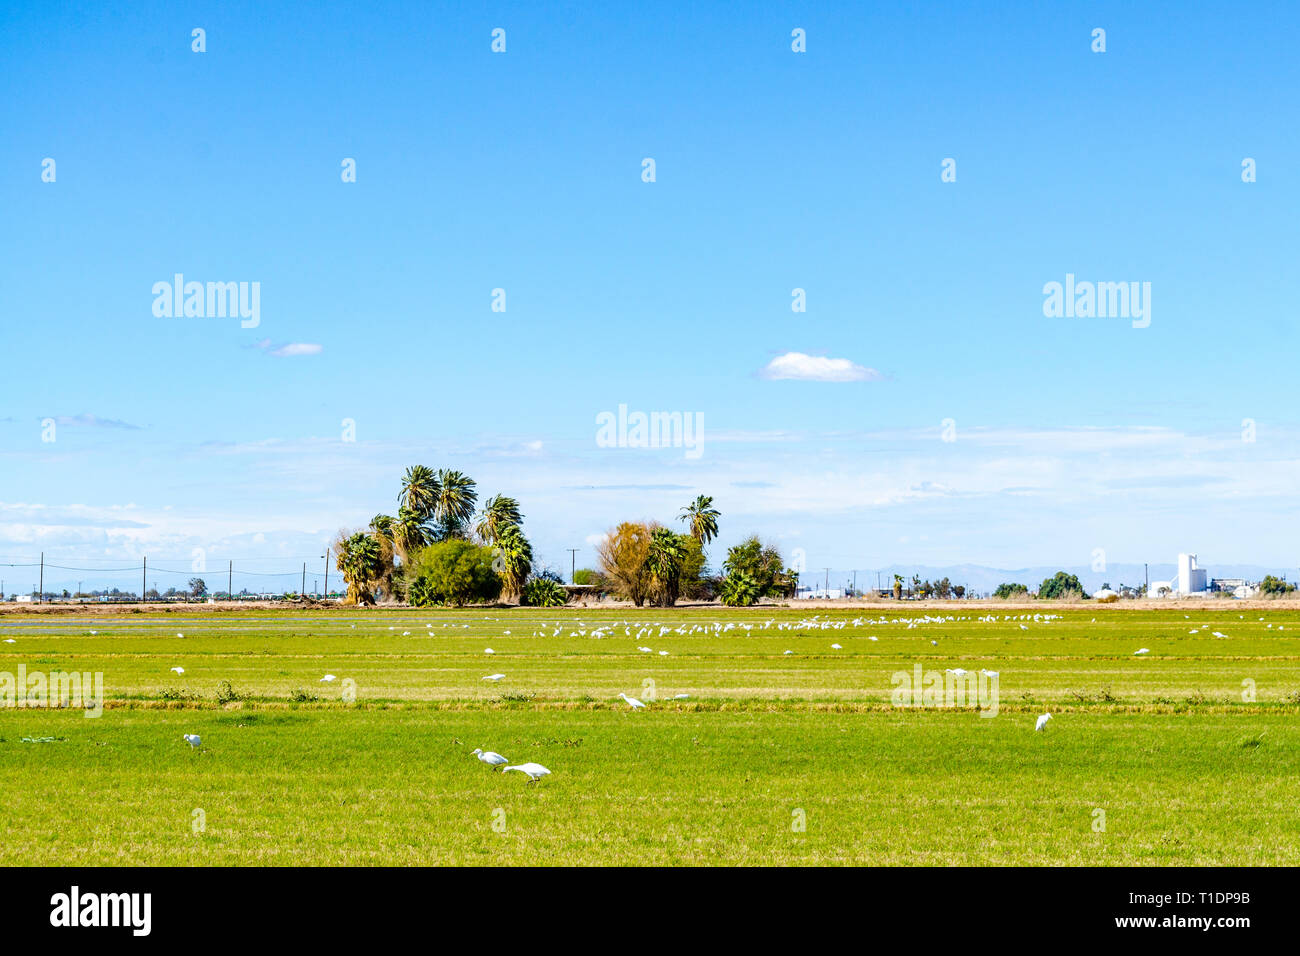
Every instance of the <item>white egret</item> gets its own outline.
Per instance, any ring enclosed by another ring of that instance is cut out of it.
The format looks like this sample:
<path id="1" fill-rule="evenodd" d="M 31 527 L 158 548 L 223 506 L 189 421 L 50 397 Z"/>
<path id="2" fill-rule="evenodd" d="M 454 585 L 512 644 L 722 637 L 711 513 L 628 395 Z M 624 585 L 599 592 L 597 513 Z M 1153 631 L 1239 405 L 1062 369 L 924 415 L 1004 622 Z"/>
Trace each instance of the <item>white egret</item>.
<path id="1" fill-rule="evenodd" d="M 494 682 L 498 682 L 503 679 L 505 675 L 500 673 L 496 673 L 498 674 L 489 675 L 480 679 Z"/>
<path id="2" fill-rule="evenodd" d="M 3 642 L 7 644 L 13 644 L 17 642 L 13 639 L 12 638 L 4 640 L 6 641 Z"/>
<path id="3" fill-rule="evenodd" d="M 490 648 L 486 648 L 484 653 L 488 655 L 493 655 L 495 652 L 492 648 L 488 647 Z"/>
<path id="4" fill-rule="evenodd" d="M 837 649 L 835 650 L 843 649 L 841 645 L 837 643 L 835 643 L 831 645 L 832 650 L 833 649 Z"/>
<path id="5" fill-rule="evenodd" d="M 184 639 L 184 634 L 178 631 L 176 637 Z"/>
<path id="6" fill-rule="evenodd" d="M 175 666 L 169 669 L 178 674 L 183 674 L 186 672 L 182 666 Z"/>
<path id="7" fill-rule="evenodd" d="M 690 695 L 685 693 L 680 693 L 666 699 L 671 700 L 681 700 L 688 699 Z"/>
<path id="8" fill-rule="evenodd" d="M 623 699 L 635 710 L 639 709 L 643 709 L 647 706 L 643 702 L 638 699 L 630 697 L 621 692 L 618 696 Z"/>
<path id="9" fill-rule="evenodd" d="M 514 770 L 524 773 L 533 781 L 537 781 L 540 777 L 552 773 L 548 769 L 538 763 L 530 762 L 524 764 L 513 766 L 507 766 L 503 769 L 503 773 Z"/>
<path id="10" fill-rule="evenodd" d="M 1134 652 L 1134 656 L 1149 654 L 1149 649 L 1145 648 L 1142 648 Z"/>
<path id="11" fill-rule="evenodd" d="M 198 748 L 201 744 L 201 739 L 199 735 L 191 734 L 184 734 L 183 739 L 193 748 Z"/>
<path id="12" fill-rule="evenodd" d="M 337 679 L 335 675 L 326 673 L 326 675 L 321 678 L 319 682 L 331 682 Z"/>
<path id="13" fill-rule="evenodd" d="M 660 650 L 658 653 L 659 656 L 669 656 L 669 652 L 665 650 Z"/>
<path id="14" fill-rule="evenodd" d="M 495 752 L 489 751 L 485 752 L 480 749 L 475 749 L 471 755 L 477 756 L 479 760 L 487 764 L 495 766 L 508 763 L 508 759 Z"/>
<path id="15" fill-rule="evenodd" d="M 1035 731 L 1040 731 L 1044 729 L 1047 723 L 1053 717 L 1049 712 L 1038 717 L 1035 727 Z"/>

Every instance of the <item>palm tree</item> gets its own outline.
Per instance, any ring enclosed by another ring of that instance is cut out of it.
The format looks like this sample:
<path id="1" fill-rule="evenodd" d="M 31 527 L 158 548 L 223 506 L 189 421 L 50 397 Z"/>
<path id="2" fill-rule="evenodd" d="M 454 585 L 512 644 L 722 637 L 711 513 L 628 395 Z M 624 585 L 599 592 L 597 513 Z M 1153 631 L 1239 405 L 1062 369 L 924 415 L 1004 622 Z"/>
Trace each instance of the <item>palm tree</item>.
<path id="1" fill-rule="evenodd" d="M 504 528 L 509 525 L 522 525 L 523 516 L 517 500 L 508 496 L 496 495 L 485 501 L 476 526 L 476 534 L 485 544 L 496 544 Z"/>
<path id="2" fill-rule="evenodd" d="M 402 488 L 399 498 L 399 506 L 406 508 L 420 517 L 421 521 L 427 520 L 436 507 L 441 493 L 440 479 L 429 467 L 421 465 L 409 466 L 402 480 Z"/>
<path id="3" fill-rule="evenodd" d="M 399 508 L 398 516 L 392 527 L 392 539 L 395 550 L 404 564 L 419 550 L 430 543 L 432 535 L 425 519 L 406 506 Z"/>
<path id="4" fill-rule="evenodd" d="M 702 544 L 709 544 L 718 534 L 718 519 L 721 513 L 712 506 L 713 500 L 712 496 L 699 495 L 694 502 L 680 511 L 679 520 L 688 521 L 691 536 Z"/>
<path id="5" fill-rule="evenodd" d="M 432 513 L 440 528 L 442 538 L 465 538 L 465 527 L 474 513 L 477 500 L 476 483 L 460 471 L 441 469 L 436 473 L 437 493 Z"/>
<path id="6" fill-rule="evenodd" d="M 646 567 L 654 579 L 655 589 L 659 598 L 664 606 L 672 606 L 678 597 L 682 563 L 686 553 L 685 538 L 666 528 L 655 528 L 651 534 L 646 560 Z"/>
<path id="7" fill-rule="evenodd" d="M 380 574 L 374 582 L 375 587 L 387 594 L 393 594 L 393 573 L 397 551 L 395 536 L 395 521 L 393 517 L 383 514 L 376 514 L 370 524 L 370 534 L 377 542 L 380 553 Z"/>
<path id="8" fill-rule="evenodd" d="M 506 597 L 518 599 L 532 569 L 533 554 L 531 545 L 517 524 L 507 524 L 500 529 L 494 547 L 494 569 L 501 576 Z"/>
<path id="9" fill-rule="evenodd" d="M 394 520 L 391 516 L 383 514 L 376 514 L 372 520 L 369 527 L 372 533 L 378 537 L 385 539 L 391 543 L 393 539 L 394 534 L 393 530 Z"/>
<path id="10" fill-rule="evenodd" d="M 343 575 L 348 587 L 347 602 L 353 604 L 365 604 L 374 603 L 373 589 L 382 574 L 383 567 L 379 538 L 363 532 L 357 532 L 337 543 L 337 568 Z"/>

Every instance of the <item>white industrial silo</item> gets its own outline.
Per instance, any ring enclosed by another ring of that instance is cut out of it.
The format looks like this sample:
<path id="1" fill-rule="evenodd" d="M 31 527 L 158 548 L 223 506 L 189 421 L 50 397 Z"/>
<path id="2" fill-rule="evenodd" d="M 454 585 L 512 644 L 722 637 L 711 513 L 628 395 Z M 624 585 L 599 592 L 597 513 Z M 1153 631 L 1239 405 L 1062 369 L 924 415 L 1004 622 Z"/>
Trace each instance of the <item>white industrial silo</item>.
<path id="1" fill-rule="evenodd" d="M 1191 594 L 1204 592 L 1206 588 L 1206 571 L 1197 567 L 1197 558 L 1195 554 L 1180 554 L 1178 558 L 1178 569 L 1177 586 L 1180 594 Z"/>

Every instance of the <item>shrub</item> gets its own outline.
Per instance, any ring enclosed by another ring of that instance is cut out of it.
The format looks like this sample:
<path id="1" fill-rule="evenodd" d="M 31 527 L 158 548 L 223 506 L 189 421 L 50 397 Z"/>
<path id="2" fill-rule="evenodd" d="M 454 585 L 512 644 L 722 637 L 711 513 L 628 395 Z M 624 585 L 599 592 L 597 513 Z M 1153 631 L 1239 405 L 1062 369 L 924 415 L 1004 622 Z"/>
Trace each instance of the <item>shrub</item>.
<path id="1" fill-rule="evenodd" d="M 419 551 L 410 562 L 406 575 L 408 600 L 415 606 L 446 604 L 462 606 L 468 603 L 492 601 L 498 597 L 502 588 L 502 579 L 493 569 L 494 550 L 462 540 L 448 540 L 431 545 Z"/>
<path id="2" fill-rule="evenodd" d="M 222 680 L 219 684 L 216 691 L 216 699 L 219 704 L 225 704 L 242 700 L 242 696 L 233 687 L 229 680 Z"/>
<path id="3" fill-rule="evenodd" d="M 563 586 L 550 578 L 538 576 L 529 580 L 523 589 L 521 603 L 528 606 L 541 607 L 558 607 L 567 603 L 568 594 Z"/>
<path id="4" fill-rule="evenodd" d="M 754 605 L 762 595 L 761 589 L 758 582 L 748 574 L 742 571 L 738 571 L 730 574 L 723 580 L 720 595 L 722 601 L 726 606 L 745 607 Z"/>
<path id="5" fill-rule="evenodd" d="M 1028 590 L 1025 585 L 1017 583 L 1003 583 L 998 586 L 993 594 L 994 598 L 1006 600 L 1028 596 Z"/>

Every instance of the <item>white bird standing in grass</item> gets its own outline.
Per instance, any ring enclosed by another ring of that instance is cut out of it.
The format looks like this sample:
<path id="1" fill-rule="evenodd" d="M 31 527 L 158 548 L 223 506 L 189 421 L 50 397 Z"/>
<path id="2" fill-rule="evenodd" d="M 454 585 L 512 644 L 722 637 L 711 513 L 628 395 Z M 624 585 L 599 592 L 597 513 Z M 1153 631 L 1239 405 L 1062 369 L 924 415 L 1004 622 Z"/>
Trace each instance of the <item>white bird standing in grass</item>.
<path id="1" fill-rule="evenodd" d="M 647 706 L 643 702 L 636 698 L 630 697 L 621 692 L 618 696 L 623 699 L 635 710 L 639 709 L 643 709 Z"/>
<path id="2" fill-rule="evenodd" d="M 322 677 L 319 682 L 331 682 L 337 679 L 335 675 L 328 673 Z"/>
<path id="3" fill-rule="evenodd" d="M 1035 727 L 1035 731 L 1042 731 L 1045 727 L 1047 723 L 1053 717 L 1049 712 L 1038 717 Z"/>
<path id="4" fill-rule="evenodd" d="M 534 762 L 530 762 L 524 764 L 504 767 L 503 773 L 513 770 L 519 771 L 529 776 L 531 781 L 536 782 L 540 777 L 552 773 L 546 767 Z"/>
<path id="5" fill-rule="evenodd" d="M 175 666 L 170 669 L 171 671 L 183 675 L 185 672 L 184 668 L 180 666 Z"/>
<path id="6" fill-rule="evenodd" d="M 479 758 L 479 760 L 487 764 L 495 766 L 508 763 L 508 759 L 499 754 L 491 751 L 484 752 L 482 749 L 476 749 L 471 753 Z"/>
<path id="7" fill-rule="evenodd" d="M 506 675 L 498 673 L 499 674 L 489 675 L 480 679 L 495 682 L 499 682 Z"/>
<path id="8" fill-rule="evenodd" d="M 184 634 L 180 632 L 178 632 L 176 636 L 183 639 L 184 638 Z"/>
<path id="9" fill-rule="evenodd" d="M 1150 649 L 1145 648 L 1142 648 L 1134 652 L 1134 656 L 1148 654 Z"/>
<path id="10" fill-rule="evenodd" d="M 201 739 L 199 735 L 191 734 L 184 734 L 183 739 L 193 748 L 198 748 L 201 744 Z"/>
<path id="11" fill-rule="evenodd" d="M 485 649 L 485 654 L 490 655 L 492 655 L 496 652 L 491 648 L 490 647 Z"/>
<path id="12" fill-rule="evenodd" d="M 832 649 L 837 649 L 835 650 L 843 649 L 841 645 L 837 643 L 835 643 L 831 645 Z"/>

